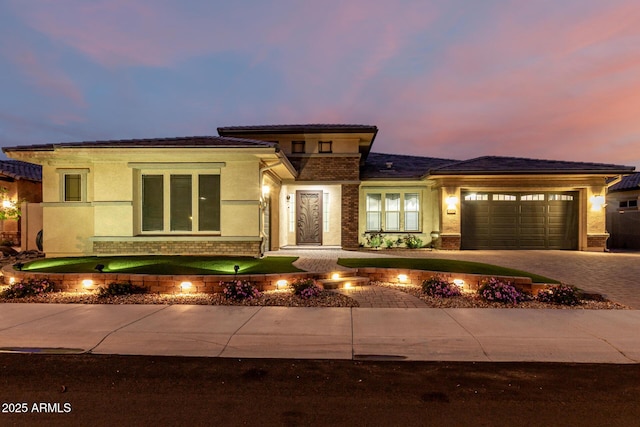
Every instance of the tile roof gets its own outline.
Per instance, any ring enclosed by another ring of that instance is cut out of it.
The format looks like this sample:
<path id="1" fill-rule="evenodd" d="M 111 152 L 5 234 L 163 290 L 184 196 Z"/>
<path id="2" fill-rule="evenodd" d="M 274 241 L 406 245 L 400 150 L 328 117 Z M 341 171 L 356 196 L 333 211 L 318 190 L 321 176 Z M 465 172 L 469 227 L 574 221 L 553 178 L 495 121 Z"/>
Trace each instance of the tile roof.
<path id="1" fill-rule="evenodd" d="M 363 167 L 361 167 L 361 179 L 418 179 L 422 177 L 432 169 L 455 162 L 455 160 L 416 156 L 375 153 L 371 152 L 368 156 Z"/>
<path id="2" fill-rule="evenodd" d="M 214 136 L 193 136 L 191 137 L 161 138 L 96 141 L 89 141 L 35 145 L 8 147 L 4 147 L 2 151 L 51 151 L 62 148 L 174 148 L 194 148 L 201 147 L 224 148 L 270 148 L 268 147 L 278 148 L 278 143 L 248 139 Z"/>
<path id="3" fill-rule="evenodd" d="M 526 173 L 539 174 L 568 173 L 612 173 L 616 174 L 633 172 L 635 168 L 630 166 L 596 163 L 564 161 L 533 159 L 512 157 L 494 156 L 485 156 L 463 161 L 455 162 L 432 170 L 432 174 L 511 174 Z"/>
<path id="4" fill-rule="evenodd" d="M 0 175 L 8 176 L 17 180 L 21 180 L 42 181 L 42 166 L 21 161 L 13 160 L 0 160 Z"/>
<path id="5" fill-rule="evenodd" d="M 622 178 L 620 181 L 609 188 L 609 192 L 623 191 L 640 190 L 640 173 L 633 173 Z"/>
<path id="6" fill-rule="evenodd" d="M 351 133 L 370 132 L 377 133 L 378 130 L 376 126 L 355 124 L 296 124 L 294 125 L 268 125 L 246 126 L 236 126 L 218 127 L 218 132 L 222 137 L 229 134 L 246 133 L 290 133 L 332 133 L 336 132 L 343 133 Z"/>

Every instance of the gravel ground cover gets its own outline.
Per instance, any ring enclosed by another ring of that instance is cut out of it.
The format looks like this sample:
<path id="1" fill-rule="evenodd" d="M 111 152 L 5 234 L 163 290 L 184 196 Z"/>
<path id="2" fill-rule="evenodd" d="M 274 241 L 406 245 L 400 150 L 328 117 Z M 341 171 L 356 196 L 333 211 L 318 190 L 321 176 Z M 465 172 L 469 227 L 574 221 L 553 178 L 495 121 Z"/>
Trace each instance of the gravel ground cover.
<path id="1" fill-rule="evenodd" d="M 348 296 L 326 290 L 321 292 L 319 296 L 310 298 L 302 298 L 294 295 L 292 291 L 284 290 L 265 291 L 259 297 L 248 300 L 236 301 L 227 299 L 221 294 L 142 294 L 101 297 L 95 294 L 88 294 L 76 292 L 53 292 L 41 296 L 16 299 L 0 299 L 4 303 L 111 304 L 163 304 L 167 305 L 178 304 L 206 305 L 253 306 L 317 307 L 359 307 L 358 302 Z M 442 298 L 431 297 L 422 293 L 421 287 L 416 286 L 398 285 L 389 283 L 375 282 L 370 286 L 381 286 L 410 294 L 424 301 L 429 308 L 495 308 L 552 309 L 629 309 L 624 305 L 609 301 L 581 300 L 580 304 L 575 306 L 568 306 L 532 301 L 523 302 L 517 305 L 510 305 L 498 303 L 487 302 L 481 299 L 475 294 L 464 294 L 458 297 Z"/>
<path id="2" fill-rule="evenodd" d="M 408 285 L 401 285 L 379 282 L 373 284 L 408 293 L 422 300 L 431 308 L 513 308 L 548 309 L 630 309 L 627 306 L 610 301 L 580 300 L 580 304 L 574 306 L 570 306 L 539 302 L 534 300 L 530 301 L 522 302 L 516 305 L 511 305 L 493 302 L 489 302 L 482 300 L 476 293 L 466 293 L 460 296 L 445 298 L 440 298 L 428 296 L 423 293 L 421 287 Z"/>

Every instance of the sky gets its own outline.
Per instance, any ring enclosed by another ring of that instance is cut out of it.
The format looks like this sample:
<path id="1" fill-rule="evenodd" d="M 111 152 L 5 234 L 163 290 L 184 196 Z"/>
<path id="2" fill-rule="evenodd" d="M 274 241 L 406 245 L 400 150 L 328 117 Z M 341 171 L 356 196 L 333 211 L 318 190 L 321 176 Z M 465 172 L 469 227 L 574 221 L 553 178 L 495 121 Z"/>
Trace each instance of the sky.
<path id="1" fill-rule="evenodd" d="M 305 0 L 0 0 L 0 146 L 8 146 L 96 140 L 216 135 L 218 126 L 322 123 L 372 124 L 380 129 L 372 150 L 376 152 L 407 154 L 463 160 L 488 155 L 609 163 L 640 167 L 640 3 L 636 0 Z"/>

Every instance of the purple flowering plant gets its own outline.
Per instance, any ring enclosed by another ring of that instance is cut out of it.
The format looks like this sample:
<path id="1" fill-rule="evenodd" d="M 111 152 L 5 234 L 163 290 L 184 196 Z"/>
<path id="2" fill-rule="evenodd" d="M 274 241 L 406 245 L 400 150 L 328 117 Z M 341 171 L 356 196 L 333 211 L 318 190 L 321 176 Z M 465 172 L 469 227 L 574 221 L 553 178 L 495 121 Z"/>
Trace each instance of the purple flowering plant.
<path id="1" fill-rule="evenodd" d="M 23 298 L 33 296 L 39 296 L 54 290 L 54 283 L 46 279 L 30 279 L 25 282 L 16 282 L 11 285 L 0 294 L 0 297 L 7 298 Z"/>
<path id="2" fill-rule="evenodd" d="M 460 296 L 461 292 L 460 288 L 456 285 L 439 276 L 434 276 L 429 279 L 422 282 L 422 289 L 425 294 L 432 297 L 441 298 L 447 298 L 451 297 Z"/>
<path id="3" fill-rule="evenodd" d="M 478 290 L 479 297 L 488 302 L 496 302 L 514 305 L 529 299 L 528 295 L 520 291 L 509 281 L 503 281 L 494 277 L 492 277 L 482 282 Z"/>
<path id="4" fill-rule="evenodd" d="M 541 302 L 572 306 L 580 304 L 580 291 L 574 286 L 561 284 L 559 285 L 555 285 L 539 291 L 536 297 L 537 300 Z"/>
<path id="5" fill-rule="evenodd" d="M 223 287 L 223 294 L 226 299 L 231 300 L 237 301 L 250 300 L 254 298 L 258 298 L 261 294 L 259 290 L 249 281 L 234 280 L 230 282 L 220 282 Z"/>
<path id="6" fill-rule="evenodd" d="M 318 286 L 315 280 L 310 278 L 306 279 L 297 279 L 293 280 L 290 286 L 293 289 L 294 295 L 299 296 L 306 299 L 315 297 L 319 296 L 322 290 L 320 286 Z"/>

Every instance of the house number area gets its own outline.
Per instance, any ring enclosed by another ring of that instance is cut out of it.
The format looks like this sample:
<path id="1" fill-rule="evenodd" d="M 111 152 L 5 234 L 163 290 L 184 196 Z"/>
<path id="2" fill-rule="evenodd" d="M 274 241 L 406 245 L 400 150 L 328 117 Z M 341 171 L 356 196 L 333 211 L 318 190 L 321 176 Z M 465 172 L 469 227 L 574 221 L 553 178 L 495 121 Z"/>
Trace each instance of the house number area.
<path id="1" fill-rule="evenodd" d="M 3 402 L 1 406 L 1 413 L 10 413 L 14 414 L 23 413 L 56 413 L 63 414 L 72 412 L 72 405 L 68 402 L 63 403 L 57 402 L 53 403 L 49 402 L 35 402 L 31 403 L 23 402 Z"/>

